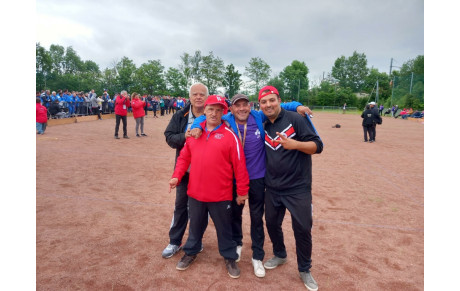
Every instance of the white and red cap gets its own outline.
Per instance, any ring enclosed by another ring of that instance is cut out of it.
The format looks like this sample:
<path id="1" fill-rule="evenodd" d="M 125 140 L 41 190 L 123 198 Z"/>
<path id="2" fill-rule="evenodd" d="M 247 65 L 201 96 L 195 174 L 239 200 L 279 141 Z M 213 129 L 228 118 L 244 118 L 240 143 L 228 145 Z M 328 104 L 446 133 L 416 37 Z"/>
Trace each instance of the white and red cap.
<path id="1" fill-rule="evenodd" d="M 208 105 L 218 104 L 222 106 L 224 109 L 223 114 L 227 114 L 228 110 L 228 106 L 225 100 L 225 97 L 224 97 L 217 95 L 209 95 L 205 103 L 205 107 Z"/>
<path id="2" fill-rule="evenodd" d="M 271 94 L 276 94 L 279 98 L 280 96 L 277 89 L 275 87 L 271 86 L 266 86 L 259 90 L 259 95 L 258 99 L 259 101 L 264 97 Z M 269 91 L 264 93 L 263 93 L 264 91 Z"/>

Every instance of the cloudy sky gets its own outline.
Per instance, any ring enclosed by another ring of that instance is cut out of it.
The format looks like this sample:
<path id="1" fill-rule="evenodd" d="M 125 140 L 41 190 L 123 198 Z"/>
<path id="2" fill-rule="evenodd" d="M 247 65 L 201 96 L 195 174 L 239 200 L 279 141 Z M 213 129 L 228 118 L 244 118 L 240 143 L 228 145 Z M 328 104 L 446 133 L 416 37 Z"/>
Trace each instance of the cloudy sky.
<path id="1" fill-rule="evenodd" d="M 88 1 L 36 0 L 36 41 L 47 49 L 52 44 L 58 44 L 65 47 L 72 46 L 83 60 L 93 60 L 103 69 L 126 56 L 134 61 L 137 66 L 149 60 L 160 60 L 165 67 L 177 67 L 184 52 L 192 54 L 199 49 L 204 56 L 211 51 L 227 65 L 231 63 L 242 73 L 252 57 L 259 57 L 269 64 L 273 73 L 278 73 L 294 60 L 304 61 L 310 72 L 308 76 L 311 81 L 319 80 L 324 73 L 330 72 L 335 60 L 341 56 L 350 57 L 355 50 L 366 55 L 369 67 L 374 67 L 383 72 L 389 72 L 391 57 L 397 66 L 424 53 L 424 4 L 422 0 L 391 0 L 387 1 L 339 0 L 312 1 L 308 0 L 263 1 L 247 0 L 222 1 L 202 0 L 190 1 L 174 0 Z"/>

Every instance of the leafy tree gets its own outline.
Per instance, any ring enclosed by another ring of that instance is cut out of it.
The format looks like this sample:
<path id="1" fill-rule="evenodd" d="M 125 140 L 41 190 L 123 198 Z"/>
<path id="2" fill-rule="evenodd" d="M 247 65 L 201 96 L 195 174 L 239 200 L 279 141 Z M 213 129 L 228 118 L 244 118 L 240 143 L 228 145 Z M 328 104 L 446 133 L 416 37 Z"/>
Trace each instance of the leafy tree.
<path id="1" fill-rule="evenodd" d="M 378 93 L 379 99 L 379 103 L 382 103 L 390 97 L 391 95 L 390 78 L 386 72 L 379 72 L 376 68 L 371 68 L 369 73 L 364 80 L 363 88 L 362 89 L 366 92 L 375 96 L 376 84 L 378 79 L 378 86 L 379 90 Z"/>
<path id="2" fill-rule="evenodd" d="M 180 57 L 182 62 L 179 66 L 179 69 L 181 73 L 182 73 L 186 80 L 186 86 L 189 87 L 191 86 L 193 82 L 192 75 L 193 72 L 191 56 L 187 53 L 185 53 Z"/>
<path id="3" fill-rule="evenodd" d="M 52 73 L 59 75 L 63 73 L 63 66 L 64 60 L 65 50 L 63 46 L 51 44 L 49 52 L 51 57 L 52 63 Z"/>
<path id="4" fill-rule="evenodd" d="M 291 100 L 306 101 L 307 94 L 309 81 L 307 76 L 309 71 L 305 63 L 295 60 L 289 66 L 285 67 L 283 71 L 280 74 L 280 78 L 284 81 L 290 101 Z"/>
<path id="5" fill-rule="evenodd" d="M 123 57 L 120 61 L 120 62 L 117 63 L 116 68 L 118 76 L 117 75 L 117 80 L 122 90 L 125 90 L 130 91 L 132 86 L 134 85 L 134 72 L 136 71 L 136 67 L 133 61 L 127 57 Z"/>
<path id="6" fill-rule="evenodd" d="M 134 72 L 136 84 L 131 90 L 137 90 L 138 93 L 159 94 L 163 94 L 166 90 L 166 85 L 163 74 L 164 68 L 160 60 L 149 60 L 148 62 L 143 64 Z"/>
<path id="7" fill-rule="evenodd" d="M 170 93 L 170 95 L 177 96 L 187 96 L 187 81 L 186 77 L 182 74 L 180 70 L 175 68 L 170 67 L 166 73 L 165 76 L 167 86 Z"/>
<path id="8" fill-rule="evenodd" d="M 245 74 L 253 83 L 249 85 L 254 91 L 256 95 L 261 87 L 261 85 L 267 82 L 271 73 L 271 69 L 269 65 L 259 57 L 252 57 L 249 62 L 249 66 L 245 67 Z"/>
<path id="9" fill-rule="evenodd" d="M 47 85 L 47 79 L 48 77 L 51 73 L 52 65 L 52 61 L 50 53 L 43 47 L 39 44 L 41 43 L 36 43 L 36 91 L 39 91 L 43 89 L 46 89 Z"/>
<path id="10" fill-rule="evenodd" d="M 203 82 L 208 88 L 210 94 L 215 94 L 217 91 L 217 87 L 221 86 L 223 78 L 224 72 L 224 65 L 223 61 L 219 57 L 215 57 L 212 51 L 207 56 L 203 56 L 202 59 L 200 74 L 201 75 L 199 80 Z"/>
<path id="11" fill-rule="evenodd" d="M 226 91 L 228 94 L 229 98 L 232 98 L 239 90 L 242 84 L 241 75 L 235 68 L 233 64 L 229 64 L 226 68 L 222 82 L 223 86 L 224 86 Z"/>
<path id="12" fill-rule="evenodd" d="M 70 46 L 66 48 L 66 50 L 65 55 L 63 61 L 63 69 L 65 74 L 75 74 L 84 70 L 83 63 L 82 61 L 75 50 Z"/>
<path id="13" fill-rule="evenodd" d="M 367 61 L 366 57 L 364 53 L 360 54 L 354 51 L 353 55 L 347 58 L 344 56 L 342 56 L 336 60 L 332 69 L 332 75 L 339 83 L 340 87 L 349 87 L 355 92 L 359 92 L 363 87 L 365 78 L 368 74 Z"/>

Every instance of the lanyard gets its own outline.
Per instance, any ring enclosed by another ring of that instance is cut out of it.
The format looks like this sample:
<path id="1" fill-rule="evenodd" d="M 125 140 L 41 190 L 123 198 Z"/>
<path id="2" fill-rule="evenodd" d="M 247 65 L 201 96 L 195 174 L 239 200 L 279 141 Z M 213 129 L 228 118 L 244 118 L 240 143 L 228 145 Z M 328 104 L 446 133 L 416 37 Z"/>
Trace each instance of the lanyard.
<path id="1" fill-rule="evenodd" d="M 238 136 L 241 142 L 242 142 L 242 146 L 244 150 L 246 136 L 247 132 L 247 123 L 244 124 L 244 129 L 243 138 L 241 137 L 241 133 L 239 129 L 239 126 L 237 125 Z"/>

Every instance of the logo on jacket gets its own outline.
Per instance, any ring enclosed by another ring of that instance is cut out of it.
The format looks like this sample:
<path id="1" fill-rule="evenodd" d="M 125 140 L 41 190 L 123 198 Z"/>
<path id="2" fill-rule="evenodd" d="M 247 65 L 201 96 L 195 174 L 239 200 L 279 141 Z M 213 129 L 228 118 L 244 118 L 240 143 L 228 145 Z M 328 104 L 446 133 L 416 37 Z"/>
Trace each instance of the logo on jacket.
<path id="1" fill-rule="evenodd" d="M 222 139 L 224 136 L 224 134 L 220 133 L 218 133 L 213 136 L 217 139 Z"/>
<path id="2" fill-rule="evenodd" d="M 229 205 L 231 204 L 227 205 L 227 209 L 230 209 L 232 207 Z"/>
<path id="3" fill-rule="evenodd" d="M 258 140 L 259 138 L 260 140 L 260 136 L 261 134 L 258 128 L 255 132 L 255 134 Z"/>
<path id="4" fill-rule="evenodd" d="M 265 131 L 265 144 L 270 148 L 275 151 L 279 149 L 281 146 L 281 144 L 279 142 L 280 139 L 278 135 L 274 138 L 273 138 Z M 295 136 L 296 134 L 292 124 L 289 124 L 289 126 L 281 132 L 281 135 L 285 136 L 283 137 L 291 138 Z"/>

